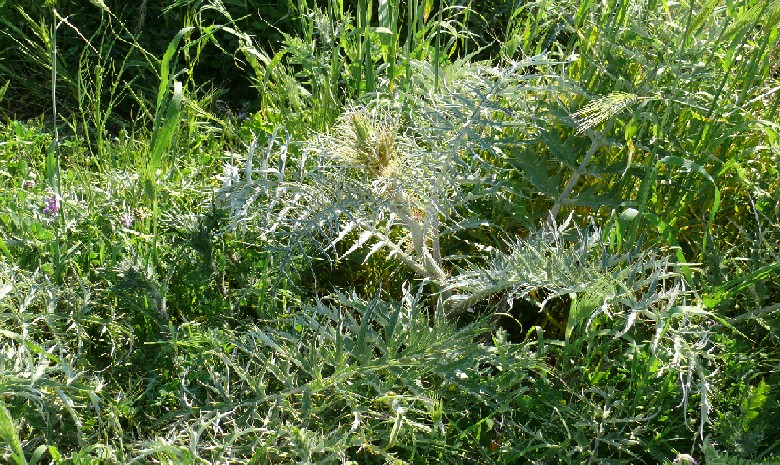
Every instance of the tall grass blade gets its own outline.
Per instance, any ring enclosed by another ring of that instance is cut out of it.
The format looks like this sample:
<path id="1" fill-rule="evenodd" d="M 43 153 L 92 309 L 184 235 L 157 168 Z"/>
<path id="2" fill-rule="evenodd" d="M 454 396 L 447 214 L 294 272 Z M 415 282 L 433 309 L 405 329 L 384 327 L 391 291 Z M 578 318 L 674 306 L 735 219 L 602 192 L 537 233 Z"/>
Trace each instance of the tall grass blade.
<path id="1" fill-rule="evenodd" d="M 160 63 L 160 82 L 157 92 L 155 118 L 153 132 L 151 138 L 151 149 L 148 168 L 151 176 L 160 167 L 163 154 L 172 140 L 178 122 L 182 99 L 182 83 L 174 80 L 170 75 L 170 68 L 173 57 L 179 48 L 179 43 L 184 36 L 192 31 L 195 27 L 187 27 L 181 29 L 169 44 Z M 167 107 L 167 112 L 163 111 L 166 95 L 171 92 Z"/>
<path id="2" fill-rule="evenodd" d="M 780 271 L 780 262 L 775 262 L 763 266 L 756 270 L 746 275 L 737 277 L 725 283 L 716 286 L 704 295 L 702 301 L 707 308 L 715 308 L 724 303 L 728 302 L 741 294 L 749 288 L 763 281 L 777 276 Z"/>

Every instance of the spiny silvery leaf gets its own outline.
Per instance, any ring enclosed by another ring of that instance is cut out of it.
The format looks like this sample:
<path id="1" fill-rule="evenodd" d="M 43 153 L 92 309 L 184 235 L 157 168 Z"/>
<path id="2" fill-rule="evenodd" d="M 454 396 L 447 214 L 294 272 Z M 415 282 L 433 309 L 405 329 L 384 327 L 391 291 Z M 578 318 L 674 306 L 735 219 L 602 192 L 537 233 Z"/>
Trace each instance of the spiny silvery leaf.
<path id="1" fill-rule="evenodd" d="M 633 257 L 610 255 L 601 240 L 601 231 L 595 227 L 583 229 L 576 228 L 564 229 L 554 225 L 547 225 L 523 239 L 508 239 L 504 251 L 498 251 L 492 254 L 486 263 L 474 263 L 450 279 L 446 288 L 453 293 L 446 305 L 454 312 L 461 312 L 495 294 L 507 294 L 509 299 L 525 297 L 533 291 L 544 289 L 549 296 L 545 302 L 556 296 L 583 293 L 589 300 L 606 298 L 613 303 L 621 302 L 634 311 L 655 301 L 646 297 L 638 303 L 632 292 L 649 276 L 655 276 L 654 282 L 659 282 L 661 276 L 676 277 L 674 273 L 667 273 L 667 260 L 639 255 Z M 574 240 L 566 239 L 567 235 L 573 236 Z"/>

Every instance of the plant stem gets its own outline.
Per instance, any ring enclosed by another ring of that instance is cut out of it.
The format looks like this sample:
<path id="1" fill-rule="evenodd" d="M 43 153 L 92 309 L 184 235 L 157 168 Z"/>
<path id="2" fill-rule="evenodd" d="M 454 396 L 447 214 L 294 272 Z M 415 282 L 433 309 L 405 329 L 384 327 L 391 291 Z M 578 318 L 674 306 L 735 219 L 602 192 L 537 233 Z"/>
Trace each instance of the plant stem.
<path id="1" fill-rule="evenodd" d="M 55 230 L 55 253 L 54 262 L 55 281 L 61 284 L 63 272 L 62 268 L 61 245 L 61 229 L 65 226 L 64 205 L 62 201 L 60 151 L 57 121 L 58 116 L 56 92 L 57 72 L 57 33 L 59 17 L 56 8 L 56 1 L 52 8 L 53 26 L 51 48 L 51 59 L 52 63 L 51 70 L 52 81 L 51 85 L 53 126 L 53 140 L 55 155 L 55 184 L 54 188 L 59 204 L 57 224 Z"/>
<path id="2" fill-rule="evenodd" d="M 574 172 L 564 188 L 564 189 L 549 212 L 548 225 L 551 226 L 553 225 L 559 212 L 563 205 L 568 199 L 573 189 L 580 178 L 584 173 L 587 166 L 597 150 L 602 145 L 601 134 L 590 130 L 590 136 L 592 140 L 590 149 L 588 151 L 576 171 Z"/>

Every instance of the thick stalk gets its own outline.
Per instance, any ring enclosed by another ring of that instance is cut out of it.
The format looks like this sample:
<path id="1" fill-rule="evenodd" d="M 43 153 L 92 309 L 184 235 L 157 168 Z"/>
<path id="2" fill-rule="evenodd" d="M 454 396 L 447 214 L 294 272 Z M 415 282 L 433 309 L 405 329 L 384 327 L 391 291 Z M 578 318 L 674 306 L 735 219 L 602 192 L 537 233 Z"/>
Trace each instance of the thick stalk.
<path id="1" fill-rule="evenodd" d="M 562 192 L 549 212 L 548 226 L 554 226 L 558 214 L 563 205 L 568 201 L 571 194 L 579 179 L 584 173 L 590 161 L 598 149 L 602 144 L 601 134 L 590 130 L 591 141 L 591 146 L 580 164 L 567 183 Z"/>

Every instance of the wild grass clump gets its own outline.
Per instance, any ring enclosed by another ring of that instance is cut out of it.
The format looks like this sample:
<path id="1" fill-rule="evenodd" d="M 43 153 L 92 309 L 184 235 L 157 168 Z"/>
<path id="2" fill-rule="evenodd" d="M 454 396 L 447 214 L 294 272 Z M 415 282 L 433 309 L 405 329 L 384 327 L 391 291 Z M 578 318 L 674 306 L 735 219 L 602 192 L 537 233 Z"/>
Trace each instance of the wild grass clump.
<path id="1" fill-rule="evenodd" d="M 603 5 L 585 1 L 507 5 L 426 1 L 293 4 L 271 43 L 247 31 L 232 2 L 178 2 L 170 7 L 191 13 L 150 51 L 145 31 L 124 25 L 115 5 L 101 3 L 86 23 L 53 4 L 8 16 L 25 19 L 0 36 L 29 54 L 1 65 L 0 98 L 8 109 L 27 88 L 34 106 L 49 101 L 54 110 L 37 120 L 0 122 L 0 386 L 0 462 L 24 463 L 772 463 L 780 452 L 778 437 L 780 219 L 778 179 L 777 2 L 665 4 L 630 0 Z M 197 77 L 214 53 L 234 64 L 246 89 L 212 90 Z M 236 94 L 254 96 L 240 105 L 220 99 Z M 42 69 L 51 82 L 22 82 Z M 75 36 L 81 48 L 62 50 Z M 496 17 L 490 28 L 469 28 Z"/>

